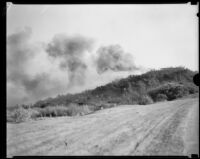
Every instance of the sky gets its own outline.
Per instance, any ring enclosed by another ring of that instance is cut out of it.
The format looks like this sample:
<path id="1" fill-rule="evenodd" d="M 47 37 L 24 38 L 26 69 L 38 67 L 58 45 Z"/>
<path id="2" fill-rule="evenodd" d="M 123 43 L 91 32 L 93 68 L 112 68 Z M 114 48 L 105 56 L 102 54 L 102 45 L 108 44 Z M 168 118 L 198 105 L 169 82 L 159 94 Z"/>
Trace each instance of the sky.
<path id="1" fill-rule="evenodd" d="M 192 5 L 188 4 L 148 5 L 68 5 L 10 5 L 7 11 L 7 106 L 18 104 L 34 102 L 44 98 L 57 96 L 59 94 L 74 93 L 93 88 L 120 78 L 126 77 L 131 74 L 139 74 L 151 69 L 158 69 L 166 67 L 170 67 L 183 66 L 194 71 L 198 70 L 198 17 L 196 16 L 198 9 L 198 5 Z"/>

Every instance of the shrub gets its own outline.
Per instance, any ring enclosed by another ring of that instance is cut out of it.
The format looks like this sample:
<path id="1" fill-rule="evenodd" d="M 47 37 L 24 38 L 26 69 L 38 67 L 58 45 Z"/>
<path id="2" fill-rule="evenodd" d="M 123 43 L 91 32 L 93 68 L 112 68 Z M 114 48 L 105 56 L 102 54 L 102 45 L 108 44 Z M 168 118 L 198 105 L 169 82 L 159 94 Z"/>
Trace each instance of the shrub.
<path id="1" fill-rule="evenodd" d="M 156 99 L 154 100 L 159 101 L 166 101 L 168 99 L 166 95 L 164 94 L 157 94 Z"/>
<path id="2" fill-rule="evenodd" d="M 42 117 L 48 117 L 52 116 L 53 110 L 54 109 L 49 106 L 46 107 L 41 109 L 40 108 L 40 113 Z"/>
<path id="3" fill-rule="evenodd" d="M 99 110 L 98 107 L 99 109 L 99 107 L 92 104 L 90 104 L 87 106 L 90 111 L 93 112 Z"/>
<path id="4" fill-rule="evenodd" d="M 7 122 L 22 122 L 31 119 L 35 119 L 39 117 L 47 117 L 66 116 L 72 116 L 80 114 L 83 115 L 84 115 L 92 112 L 96 110 L 91 110 L 91 108 L 97 108 L 94 106 L 90 106 L 86 105 L 82 106 L 78 106 L 77 104 L 71 103 L 68 107 L 66 106 L 48 106 L 44 108 L 37 108 L 39 107 L 33 108 L 28 108 L 21 107 L 21 106 L 11 110 L 7 110 Z"/>
<path id="5" fill-rule="evenodd" d="M 148 92 L 148 93 L 152 98 L 155 102 L 156 100 L 157 102 L 158 94 L 163 94 L 162 96 L 162 98 L 166 98 L 167 96 L 167 100 L 173 100 L 179 98 L 180 98 L 196 91 L 191 87 L 191 88 L 187 86 L 181 84 L 175 83 L 167 83 L 149 91 Z M 163 96 L 164 94 L 166 97 Z"/>
<path id="6" fill-rule="evenodd" d="M 152 98 L 147 95 L 144 95 L 140 97 L 138 104 L 143 105 L 152 104 L 153 102 L 153 100 L 151 99 Z"/>
<path id="7" fill-rule="evenodd" d="M 137 92 L 136 91 L 132 91 L 131 94 L 127 94 L 122 97 L 124 98 L 121 98 L 121 100 L 120 104 L 138 104 L 141 99 L 141 95 Z"/>
<path id="8" fill-rule="evenodd" d="M 87 114 L 92 112 L 89 107 L 88 105 L 84 105 L 83 108 L 83 114 Z"/>
<path id="9" fill-rule="evenodd" d="M 31 112 L 30 114 L 29 110 L 22 108 L 24 107 L 19 106 L 19 107 L 15 109 L 11 112 L 10 111 L 8 118 L 7 118 L 8 120 L 6 121 L 15 122 L 17 123 L 22 122 L 28 120 L 31 118 Z"/>
<path id="10" fill-rule="evenodd" d="M 40 116 L 40 112 L 38 110 L 34 109 L 28 109 L 28 110 L 30 114 L 31 119 L 34 119 Z"/>
<path id="11" fill-rule="evenodd" d="M 70 116 L 74 116 L 80 114 L 87 114 L 92 112 L 92 111 L 91 108 L 90 110 L 91 106 L 89 107 L 88 105 L 78 106 L 77 104 L 71 103 L 68 107 L 67 115 Z"/>
<path id="12" fill-rule="evenodd" d="M 37 113 L 33 113 L 33 118 L 42 117 L 43 117 L 44 113 L 43 112 L 45 108 L 39 108 L 37 107 L 32 109 L 36 112 L 39 112 Z"/>
<path id="13" fill-rule="evenodd" d="M 74 103 L 71 103 L 68 107 L 67 115 L 70 116 L 80 115 L 80 114 L 84 115 L 88 114 L 97 110 L 98 106 L 96 106 L 88 105 L 90 106 L 86 105 L 80 106 Z"/>
<path id="14" fill-rule="evenodd" d="M 57 106 L 56 109 L 56 116 L 66 116 L 68 111 L 68 108 L 65 106 Z"/>
<path id="15" fill-rule="evenodd" d="M 194 94 L 199 92 L 199 88 L 197 86 L 191 85 L 187 85 L 187 89 L 189 93 L 190 94 Z"/>
<path id="16" fill-rule="evenodd" d="M 36 117 L 52 117 L 61 116 L 65 116 L 69 114 L 67 114 L 68 112 L 68 108 L 64 106 L 47 106 L 49 107 L 41 108 L 36 108 L 36 110 L 40 113 L 36 115 L 38 116 Z"/>
<path id="17" fill-rule="evenodd" d="M 14 119 L 12 117 L 12 112 L 7 110 L 7 117 L 6 115 L 7 119 L 7 122 L 14 122 Z"/>
<path id="18" fill-rule="evenodd" d="M 69 116 L 73 116 L 76 115 L 81 112 L 81 106 L 80 108 L 77 104 L 73 103 L 70 103 L 68 107 L 67 115 Z"/>

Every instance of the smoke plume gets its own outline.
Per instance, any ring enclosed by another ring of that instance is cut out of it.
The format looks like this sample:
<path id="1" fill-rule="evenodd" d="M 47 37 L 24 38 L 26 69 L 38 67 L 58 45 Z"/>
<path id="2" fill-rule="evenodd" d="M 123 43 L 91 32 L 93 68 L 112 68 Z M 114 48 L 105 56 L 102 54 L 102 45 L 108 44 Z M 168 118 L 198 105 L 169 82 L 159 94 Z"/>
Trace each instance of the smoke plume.
<path id="1" fill-rule="evenodd" d="M 96 66 L 97 70 L 98 73 L 101 74 L 109 70 L 114 71 L 128 71 L 136 70 L 140 69 L 136 67 L 133 61 L 133 57 L 129 53 L 125 53 L 123 49 L 122 49 L 120 45 L 111 45 L 109 46 L 103 46 L 98 49 L 97 52 Z"/>
<path id="2" fill-rule="evenodd" d="M 46 71 L 41 68 L 37 68 L 36 66 L 46 62 L 47 58 L 43 58 L 38 64 L 38 60 L 42 54 L 41 49 L 42 51 L 42 46 L 35 45 L 30 42 L 31 33 L 32 33 L 31 29 L 27 27 L 27 28 L 16 33 L 12 34 L 7 37 L 7 105 L 13 105 L 18 104 L 26 102 L 31 102 L 48 96 L 53 94 L 51 93 L 59 92 L 63 86 L 60 84 L 58 79 L 52 77 L 50 71 Z M 36 62 L 33 61 L 36 59 Z"/>
<path id="3" fill-rule="evenodd" d="M 7 78 L 8 82 L 11 82 L 15 84 L 16 85 L 23 85 L 25 89 L 29 91 L 29 90 L 33 88 L 31 87 L 33 84 L 34 82 L 34 87 L 37 87 L 38 82 L 35 82 L 38 80 L 34 79 L 31 79 L 26 70 L 30 59 L 34 57 L 34 49 L 29 47 L 29 41 L 31 34 L 31 29 L 29 28 L 24 28 L 26 29 L 16 33 L 9 36 L 8 35 L 7 42 Z"/>
<path id="4" fill-rule="evenodd" d="M 84 84 L 85 74 L 87 69 L 87 65 L 84 61 L 84 56 L 85 52 L 89 52 L 92 48 L 93 40 L 91 39 L 80 36 L 72 36 L 72 37 L 60 34 L 54 36 L 53 40 L 49 43 L 46 50 L 49 55 L 50 56 L 61 61 L 59 65 L 62 70 L 66 70 L 68 73 L 68 78 L 70 82 L 67 87 L 71 87 L 76 84 L 76 85 L 80 85 Z"/>

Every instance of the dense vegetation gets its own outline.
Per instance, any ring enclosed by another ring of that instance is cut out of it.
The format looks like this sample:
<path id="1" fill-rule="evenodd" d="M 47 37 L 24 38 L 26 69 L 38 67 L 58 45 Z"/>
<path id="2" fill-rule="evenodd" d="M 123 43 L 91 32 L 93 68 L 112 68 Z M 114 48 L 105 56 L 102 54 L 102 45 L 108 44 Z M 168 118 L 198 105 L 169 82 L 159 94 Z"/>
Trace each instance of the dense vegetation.
<path id="1" fill-rule="evenodd" d="M 114 81 L 104 86 L 97 87 L 96 89 L 92 90 L 85 91 L 81 93 L 72 95 L 73 94 L 63 95 L 59 95 L 55 98 L 50 98 L 42 101 L 38 101 L 34 106 L 39 107 L 45 107 L 49 105 L 53 106 L 58 105 L 67 105 L 70 103 L 80 103 L 96 105 L 100 105 L 104 103 L 128 104 L 140 104 L 145 99 L 151 103 L 151 99 L 146 99 L 152 96 L 155 101 L 154 95 L 152 95 L 152 91 L 156 88 L 157 89 L 156 93 L 160 93 L 159 92 L 168 97 L 167 100 L 171 100 L 186 95 L 187 93 L 191 94 L 197 92 L 198 92 L 198 87 L 193 84 L 193 76 L 197 73 L 181 67 L 177 67 L 175 68 L 166 68 L 159 70 L 152 70 L 144 74 L 140 75 L 132 75 L 127 78 L 118 81 Z M 166 91 L 161 90 L 164 89 L 170 89 L 167 87 L 177 87 L 170 90 L 172 94 L 176 94 L 178 90 L 182 92 L 176 97 L 176 95 L 171 95 L 175 97 L 169 97 Z"/>
<path id="2" fill-rule="evenodd" d="M 41 118 L 46 117 L 53 117 L 64 116 L 68 116 L 83 115 L 88 114 L 92 112 L 89 107 L 90 106 L 84 105 L 86 106 L 81 107 L 75 104 L 70 104 L 66 107 L 67 106 L 57 106 L 51 107 L 53 106 L 48 106 L 44 108 L 34 107 L 35 108 L 30 108 L 19 106 L 15 107 L 15 109 L 7 111 L 7 121 L 9 122 L 13 122 L 17 123 L 25 121 L 31 119 Z M 95 111 L 94 109 L 93 111 Z"/>
<path id="3" fill-rule="evenodd" d="M 200 91 L 197 86 L 193 84 L 193 77 L 197 72 L 190 71 L 190 70 L 182 67 L 178 67 L 174 68 L 165 68 L 158 70 L 152 70 L 144 74 L 140 75 L 132 75 L 127 78 L 122 79 L 118 81 L 114 81 L 110 83 L 103 86 L 98 87 L 93 90 L 88 90 L 81 93 L 75 94 L 59 95 L 55 98 L 50 98 L 36 102 L 33 106 L 22 105 L 24 109 L 32 109 L 40 113 L 32 113 L 36 116 L 55 116 L 70 115 L 74 115 L 78 114 L 77 112 L 85 112 L 82 114 L 86 114 L 100 109 L 101 106 L 105 108 L 120 104 L 150 104 L 154 102 L 162 101 L 167 100 L 172 100 L 186 96 L 190 94 L 194 94 Z M 77 113 L 71 113 L 75 112 Z"/>

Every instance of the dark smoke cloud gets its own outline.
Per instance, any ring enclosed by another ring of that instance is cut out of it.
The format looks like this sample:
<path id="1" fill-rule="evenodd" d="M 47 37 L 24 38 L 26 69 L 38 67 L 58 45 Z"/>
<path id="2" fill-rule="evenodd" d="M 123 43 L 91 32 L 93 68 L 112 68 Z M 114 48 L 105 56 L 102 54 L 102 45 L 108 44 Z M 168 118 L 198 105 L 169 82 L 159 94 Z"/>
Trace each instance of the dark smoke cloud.
<path id="1" fill-rule="evenodd" d="M 25 29 L 17 33 L 8 36 L 7 41 L 7 80 L 16 84 L 22 84 L 22 81 L 26 81 L 29 80 L 29 77 L 25 70 L 26 66 L 28 65 L 29 59 L 31 59 L 34 55 L 34 51 L 28 47 L 31 34 L 31 29 L 29 28 L 25 28 Z"/>
<path id="2" fill-rule="evenodd" d="M 68 78 L 70 82 L 69 81 L 68 87 L 72 87 L 75 84 L 82 84 L 84 83 L 86 68 L 87 70 L 87 65 L 84 61 L 83 59 L 85 51 L 91 51 L 93 42 L 93 40 L 91 39 L 80 36 L 72 36 L 72 37 L 64 35 L 59 34 L 59 35 L 54 36 L 53 40 L 49 43 L 46 50 L 49 55 L 50 56 L 56 59 L 60 59 L 61 60 L 60 65 L 59 65 L 62 70 L 67 70 L 68 74 Z"/>
<path id="3" fill-rule="evenodd" d="M 110 45 L 108 46 L 104 46 L 100 47 L 97 51 L 97 56 L 96 63 L 97 71 L 100 75 L 101 74 L 109 70 L 116 71 L 129 71 L 136 70 L 140 69 L 136 67 L 133 61 L 133 57 L 129 53 L 125 53 L 123 49 L 122 49 L 120 45 Z"/>
<path id="4" fill-rule="evenodd" d="M 28 93 L 32 93 L 39 88 L 41 88 L 42 85 L 42 89 L 43 88 L 42 84 L 44 80 L 45 82 L 49 77 L 49 75 L 44 73 L 40 73 L 42 74 L 38 74 L 32 77 L 28 76 L 24 76 L 21 80 L 21 82 L 25 88 Z"/>
<path id="5" fill-rule="evenodd" d="M 36 56 L 38 52 L 37 53 L 38 49 L 35 45 L 32 45 L 30 41 L 31 33 L 32 33 L 31 28 L 25 28 L 25 29 L 13 34 L 9 35 L 8 34 L 7 41 L 7 102 L 8 106 L 32 101 L 37 100 L 46 96 L 51 95 L 51 92 L 60 89 L 61 86 L 58 85 L 56 81 L 52 81 L 49 73 L 42 72 L 38 69 L 39 72 L 35 74 L 31 72 L 30 63 Z M 19 93 L 15 92 L 20 92 L 20 95 Z"/>
<path id="6" fill-rule="evenodd" d="M 78 57 L 84 53 L 84 51 L 89 50 L 87 51 L 91 50 L 92 46 L 93 40 L 79 35 L 75 36 L 67 36 L 62 34 L 58 34 L 56 35 L 55 35 L 51 43 L 48 44 L 47 52 L 48 52 L 50 56 L 58 57 L 63 56 L 67 56 L 67 57 L 71 56 L 74 57 Z"/>
<path id="7" fill-rule="evenodd" d="M 13 69 L 15 70 L 17 68 L 23 68 L 23 67 L 25 63 L 33 54 L 31 54 L 31 50 L 30 50 L 26 47 L 29 41 L 29 39 L 31 35 L 31 29 L 29 28 L 25 28 L 25 29 L 17 33 L 13 34 L 9 36 L 8 35 L 7 42 L 7 67 L 8 67 L 13 70 Z"/>

